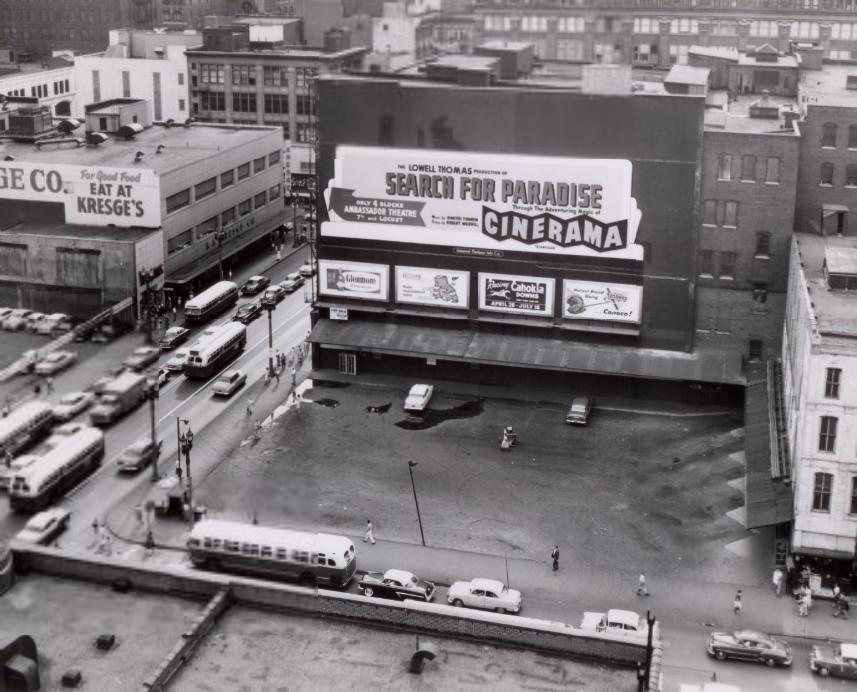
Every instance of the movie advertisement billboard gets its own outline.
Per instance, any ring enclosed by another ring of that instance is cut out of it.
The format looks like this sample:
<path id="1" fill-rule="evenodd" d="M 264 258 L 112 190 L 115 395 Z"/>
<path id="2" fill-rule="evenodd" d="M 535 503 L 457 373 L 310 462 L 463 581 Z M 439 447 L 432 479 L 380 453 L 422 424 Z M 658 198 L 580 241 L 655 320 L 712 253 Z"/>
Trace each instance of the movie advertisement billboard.
<path id="1" fill-rule="evenodd" d="M 563 318 L 571 320 L 601 320 L 639 324 L 641 320 L 642 296 L 643 291 L 642 286 L 634 285 L 571 280 L 563 280 Z"/>
<path id="2" fill-rule="evenodd" d="M 324 193 L 333 226 L 327 229 L 330 236 L 487 249 L 505 252 L 534 252 L 558 255 L 578 255 L 643 260 L 642 248 L 635 242 L 641 214 L 631 193 L 632 163 L 625 159 L 593 159 L 436 151 L 338 146 L 333 177 Z"/>
<path id="3" fill-rule="evenodd" d="M 321 295 L 325 295 L 366 300 L 387 301 L 389 297 L 389 265 L 331 260 L 319 260 L 319 291 Z"/>
<path id="4" fill-rule="evenodd" d="M 396 266 L 396 302 L 452 308 L 467 309 L 469 304 L 469 272 L 442 269 Z"/>
<path id="5" fill-rule="evenodd" d="M 488 311 L 549 317 L 553 315 L 554 289 L 554 279 L 491 273 L 479 273 L 479 309 Z"/>

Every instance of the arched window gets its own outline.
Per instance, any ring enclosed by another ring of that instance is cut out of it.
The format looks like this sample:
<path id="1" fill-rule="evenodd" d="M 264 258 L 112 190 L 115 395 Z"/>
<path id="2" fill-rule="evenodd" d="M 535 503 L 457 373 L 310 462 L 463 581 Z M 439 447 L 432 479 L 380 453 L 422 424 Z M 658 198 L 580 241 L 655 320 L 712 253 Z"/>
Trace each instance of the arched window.
<path id="1" fill-rule="evenodd" d="M 836 148 L 836 141 L 837 127 L 836 123 L 828 122 L 823 124 L 822 129 L 822 136 L 821 143 L 822 147 L 827 147 Z"/>
<path id="2" fill-rule="evenodd" d="M 849 125 L 848 132 L 848 149 L 857 149 L 857 124 Z"/>
<path id="3" fill-rule="evenodd" d="M 757 258 L 770 258 L 770 248 L 771 234 L 767 231 L 756 231 L 756 244 L 754 256 Z"/>
<path id="4" fill-rule="evenodd" d="M 60 116 L 70 116 L 70 102 L 65 100 L 57 103 L 55 107 L 55 115 Z"/>
<path id="5" fill-rule="evenodd" d="M 822 185 L 833 186 L 834 171 L 834 167 L 832 163 L 828 162 L 821 163 L 820 172 L 820 179 L 819 184 Z"/>

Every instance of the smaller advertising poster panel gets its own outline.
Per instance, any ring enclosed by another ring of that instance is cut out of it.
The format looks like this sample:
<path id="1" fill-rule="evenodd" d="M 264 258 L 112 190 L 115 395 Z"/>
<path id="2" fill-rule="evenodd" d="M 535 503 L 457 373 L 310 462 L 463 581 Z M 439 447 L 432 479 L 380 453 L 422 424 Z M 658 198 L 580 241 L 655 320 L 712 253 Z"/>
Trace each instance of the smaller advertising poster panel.
<path id="1" fill-rule="evenodd" d="M 642 287 L 637 285 L 568 280 L 563 280 L 563 318 L 625 322 L 639 324 L 641 320 Z"/>
<path id="2" fill-rule="evenodd" d="M 554 287 L 554 279 L 489 273 L 479 273 L 479 309 L 488 311 L 541 316 L 553 316 Z"/>
<path id="3" fill-rule="evenodd" d="M 389 294 L 389 266 L 385 265 L 331 260 L 319 260 L 319 274 L 320 294 L 348 298 L 382 301 L 388 300 Z"/>
<path id="4" fill-rule="evenodd" d="M 452 270 L 396 266 L 396 302 L 465 309 L 469 306 L 469 272 Z"/>

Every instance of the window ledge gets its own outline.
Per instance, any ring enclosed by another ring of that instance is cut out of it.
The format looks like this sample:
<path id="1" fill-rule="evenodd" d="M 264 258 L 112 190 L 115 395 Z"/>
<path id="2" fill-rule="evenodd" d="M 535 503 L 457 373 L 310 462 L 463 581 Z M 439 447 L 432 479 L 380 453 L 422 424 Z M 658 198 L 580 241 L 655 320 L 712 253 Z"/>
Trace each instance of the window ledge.
<path id="1" fill-rule="evenodd" d="M 779 181 L 767 181 L 767 180 L 763 182 L 765 185 L 778 186 L 782 183 Z"/>
<path id="2" fill-rule="evenodd" d="M 720 275 L 722 276 L 718 276 L 718 279 L 724 281 L 734 281 L 736 277 L 732 276 L 726 276 Z"/>
<path id="3" fill-rule="evenodd" d="M 823 187 L 832 188 L 834 184 L 830 183 L 819 183 L 818 185 L 819 187 Z"/>
<path id="4" fill-rule="evenodd" d="M 766 254 L 756 254 L 755 256 L 754 254 L 754 259 L 765 260 L 769 260 L 771 259 L 770 255 Z"/>
<path id="5" fill-rule="evenodd" d="M 754 184 L 757 182 L 755 179 L 741 179 L 740 181 L 741 183 Z"/>
<path id="6" fill-rule="evenodd" d="M 725 224 L 724 223 L 723 228 L 728 229 L 737 230 L 737 225 L 731 225 Z"/>
<path id="7" fill-rule="evenodd" d="M 710 273 L 702 273 L 698 274 L 699 278 L 713 279 L 714 275 Z"/>

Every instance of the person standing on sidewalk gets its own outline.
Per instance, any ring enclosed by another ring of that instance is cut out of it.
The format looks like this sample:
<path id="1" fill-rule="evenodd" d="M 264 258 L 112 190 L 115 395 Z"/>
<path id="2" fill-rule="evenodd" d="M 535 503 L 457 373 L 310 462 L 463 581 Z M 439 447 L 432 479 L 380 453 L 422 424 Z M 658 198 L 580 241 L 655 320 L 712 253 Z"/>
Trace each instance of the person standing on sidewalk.
<path id="1" fill-rule="evenodd" d="M 291 377 L 292 387 L 296 387 L 296 374 L 297 372 L 294 366 L 291 369 Z"/>
<path id="2" fill-rule="evenodd" d="M 646 577 L 644 572 L 641 572 L 638 579 L 638 587 L 636 592 L 637 596 L 650 596 L 647 586 Z"/>
<path id="3" fill-rule="evenodd" d="M 559 569 L 559 561 L 560 553 L 557 545 L 556 544 L 550 556 L 552 560 L 552 570 L 555 574 Z"/>
<path id="4" fill-rule="evenodd" d="M 733 606 L 733 612 L 737 615 L 741 615 L 743 611 L 742 600 L 742 590 L 738 589 L 735 595 Z"/>
<path id="5" fill-rule="evenodd" d="M 778 598 L 781 595 L 783 578 L 783 571 L 778 567 L 773 571 L 772 581 L 775 592 Z"/>
<path id="6" fill-rule="evenodd" d="M 371 520 L 367 520 L 367 524 L 365 533 L 363 538 L 363 542 L 371 541 L 372 545 L 376 544 L 374 533 L 373 525 Z"/>

